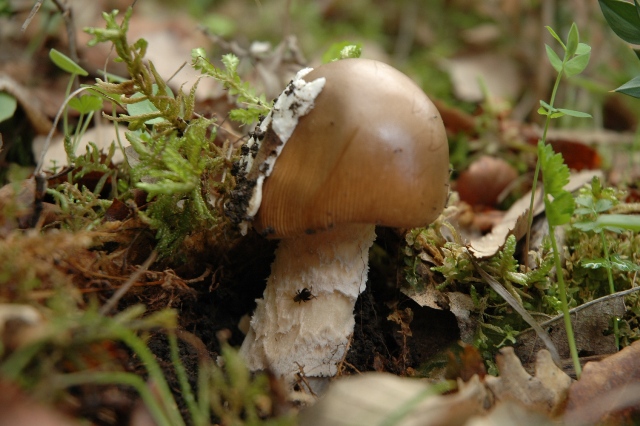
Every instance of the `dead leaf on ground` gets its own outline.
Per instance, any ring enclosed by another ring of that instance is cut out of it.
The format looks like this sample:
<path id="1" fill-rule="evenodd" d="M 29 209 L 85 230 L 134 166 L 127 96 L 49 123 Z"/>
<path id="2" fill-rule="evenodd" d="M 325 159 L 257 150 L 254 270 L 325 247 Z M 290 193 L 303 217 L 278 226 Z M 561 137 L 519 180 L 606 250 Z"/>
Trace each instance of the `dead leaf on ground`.
<path id="1" fill-rule="evenodd" d="M 555 152 L 561 153 L 568 167 L 573 170 L 577 171 L 599 169 L 602 165 L 602 159 L 596 149 L 590 146 L 594 143 L 594 135 L 592 129 L 588 132 L 581 132 L 577 131 L 565 132 L 555 130 L 547 133 L 547 141 L 553 148 Z M 530 126 L 522 126 L 522 133 L 531 145 L 537 145 L 542 135 L 539 128 L 535 128 Z"/>
<path id="2" fill-rule="evenodd" d="M 476 117 L 458 108 L 453 107 L 446 104 L 442 101 L 438 99 L 432 99 L 441 116 L 448 133 L 454 135 L 460 133 L 466 134 L 470 137 L 476 135 L 477 131 L 477 121 Z"/>
<path id="3" fill-rule="evenodd" d="M 0 237 L 5 238 L 12 231 L 16 229 L 25 229 L 39 225 L 43 226 L 51 223 L 55 221 L 61 216 L 62 212 L 59 206 L 43 201 L 45 188 L 37 189 L 35 178 L 30 178 L 17 183 L 10 183 L 0 188 L 0 223 Z"/>
<path id="4" fill-rule="evenodd" d="M 0 426 L 72 426 L 82 424 L 69 417 L 30 398 L 19 390 L 16 386 L 5 382 L 0 382 Z"/>
<path id="5" fill-rule="evenodd" d="M 474 345 L 462 343 L 457 347 L 455 347 L 448 351 L 447 356 L 448 360 L 445 372 L 445 378 L 452 380 L 460 379 L 466 382 L 476 375 L 482 379 L 486 376 L 486 368 L 480 351 Z"/>
<path id="6" fill-rule="evenodd" d="M 494 227 L 490 233 L 481 237 L 472 239 L 469 243 L 469 250 L 476 259 L 485 259 L 493 256 L 504 247 L 505 242 L 509 235 L 514 234 L 518 240 L 526 234 L 527 226 L 527 215 L 530 204 L 531 196 L 531 192 L 529 192 L 513 204 L 503 218 L 502 222 Z M 585 171 L 571 174 L 570 182 L 564 188 L 572 193 L 591 181 L 594 176 L 602 177 L 602 171 Z M 536 216 L 544 211 L 544 204 L 540 195 L 541 191 L 537 189 L 533 207 L 533 215 Z"/>
<path id="7" fill-rule="evenodd" d="M 474 374 L 468 382 L 458 380 L 458 391 L 444 395 L 436 394 L 428 382 L 417 379 L 403 378 L 385 373 L 370 373 L 342 378 L 332 383 L 326 392 L 316 404 L 302 411 L 299 418 L 301 424 L 308 426 L 336 426 L 380 424 L 391 424 L 398 426 L 470 425 L 474 426 L 495 425 L 552 425 L 551 417 L 562 407 L 572 380 L 556 367 L 547 351 L 540 351 L 535 376 L 531 376 L 525 371 L 511 348 L 503 348 L 497 359 L 500 377 L 486 376 L 484 383 Z"/>
<path id="8" fill-rule="evenodd" d="M 36 133 L 41 134 L 47 134 L 50 130 L 52 126 L 52 122 L 43 111 L 38 99 L 25 87 L 8 75 L 0 74 L 0 92 L 6 92 L 16 99 L 28 118 Z"/>
<path id="9" fill-rule="evenodd" d="M 523 426 L 548 426 L 557 425 L 551 419 L 536 411 L 527 408 L 516 402 L 509 401 L 497 402 L 495 408 L 489 412 L 486 416 L 479 417 L 475 417 L 466 422 L 464 426 L 510 426 L 514 425 Z"/>
<path id="10" fill-rule="evenodd" d="M 607 333 L 611 326 L 611 318 L 623 316 L 625 311 L 624 297 L 604 297 L 580 306 L 572 310 L 571 318 L 578 352 L 589 355 L 595 355 L 610 354 L 616 352 L 614 335 Z M 552 319 L 540 324 L 549 334 L 559 353 L 562 358 L 570 358 L 570 353 L 562 314 Z M 544 345 L 533 331 L 527 330 L 520 334 L 517 339 L 516 352 L 525 365 L 533 361 L 533 355 Z"/>
<path id="11" fill-rule="evenodd" d="M 531 376 L 523 367 L 511 346 L 500 349 L 500 353 L 496 357 L 496 363 L 500 373 L 500 377 L 487 376 L 485 379 L 486 383 L 498 400 L 514 400 L 520 402 L 529 408 L 553 415 L 560 409 L 566 398 L 572 379 L 553 363 L 550 353 L 546 350 L 540 350 L 537 354 L 535 376 Z"/>
<path id="12" fill-rule="evenodd" d="M 640 418 L 640 341 L 636 341 L 631 345 L 599 362 L 590 362 L 585 365 L 580 379 L 570 387 L 564 419 L 567 425 L 593 425 L 597 424 L 618 425 L 635 424 Z"/>
<path id="13" fill-rule="evenodd" d="M 460 382 L 459 392 L 447 395 L 437 395 L 431 390 L 428 382 L 417 379 L 403 378 L 385 373 L 366 373 L 361 375 L 343 378 L 332 383 L 326 394 L 314 405 L 301 412 L 298 423 L 308 426 L 382 425 L 385 421 L 396 426 L 409 426 L 462 425 L 471 416 L 484 413 L 489 403 L 489 394 L 477 376 L 467 383 Z"/>
<path id="14" fill-rule="evenodd" d="M 455 315 L 460 334 L 460 339 L 465 343 L 473 343 L 474 338 L 479 322 L 477 310 L 470 296 L 460 292 L 444 292 L 437 290 L 433 284 L 429 284 L 424 291 L 419 292 L 411 288 L 401 287 L 401 291 L 422 307 L 427 307 L 440 310 L 448 310 Z"/>

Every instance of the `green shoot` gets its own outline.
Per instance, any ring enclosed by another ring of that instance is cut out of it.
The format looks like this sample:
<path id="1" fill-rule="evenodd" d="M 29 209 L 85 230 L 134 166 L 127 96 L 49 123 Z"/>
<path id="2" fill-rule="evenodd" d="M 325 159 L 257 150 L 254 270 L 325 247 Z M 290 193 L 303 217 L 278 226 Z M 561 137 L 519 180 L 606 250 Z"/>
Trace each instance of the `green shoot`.
<path id="1" fill-rule="evenodd" d="M 555 235 L 555 227 L 569 223 L 575 206 L 572 194 L 562 188 L 569 182 L 570 171 L 564 163 L 561 154 L 554 154 L 553 149 L 541 140 L 538 145 L 538 159 L 542 172 L 543 177 L 545 210 L 549 227 L 549 237 L 553 252 L 558 289 L 571 356 L 573 360 L 576 376 L 580 377 L 581 369 L 571 322 L 562 266 L 557 241 Z"/>
<path id="2" fill-rule="evenodd" d="M 362 45 L 359 43 L 353 43 L 346 41 L 334 43 L 325 52 L 322 57 L 322 62 L 326 63 L 338 60 L 350 58 L 360 58 L 362 51 Z"/>
<path id="3" fill-rule="evenodd" d="M 52 48 L 49 53 L 49 57 L 54 64 L 67 73 L 71 74 L 71 77 L 68 83 L 65 94 L 65 98 L 68 98 L 71 92 L 74 82 L 78 76 L 88 77 L 88 72 L 78 65 L 70 58 L 57 50 Z M 63 118 L 64 134 L 69 135 L 68 117 L 66 113 L 66 106 Z M 71 159 L 68 160 L 72 163 Z"/>
<path id="4" fill-rule="evenodd" d="M 157 233 L 159 255 L 166 257 L 179 253 L 178 249 L 187 236 L 198 230 L 210 230 L 220 223 L 220 215 L 206 198 L 212 192 L 225 193 L 223 183 L 214 181 L 212 177 L 220 175 L 227 162 L 222 154 L 228 147 L 218 148 L 214 143 L 216 136 L 215 120 L 197 115 L 194 110 L 197 82 L 187 94 L 180 90 L 175 95 L 150 62 L 144 63 L 147 41 L 140 39 L 131 44 L 127 41 L 127 31 L 132 12 L 131 7 L 125 14 L 121 24 L 115 21 L 119 11 L 103 14 L 106 24 L 106 29 L 88 28 L 84 30 L 95 37 L 90 44 L 106 42 L 113 43 L 119 59 L 127 66 L 130 79 L 115 83 L 99 80 L 94 89 L 103 96 L 126 107 L 128 114 L 109 117 L 112 121 L 128 123 L 129 132 L 125 135 L 135 152 L 127 152 L 130 180 L 123 186 L 139 188 L 147 192 L 150 206 L 139 214 Z M 237 90 L 245 93 L 244 86 L 239 83 Z"/>
<path id="5" fill-rule="evenodd" d="M 192 64 L 194 68 L 204 74 L 212 77 L 221 82 L 230 95 L 237 96 L 237 103 L 244 108 L 235 109 L 230 112 L 230 118 L 235 121 L 245 124 L 250 124 L 258 121 L 259 117 L 265 115 L 269 112 L 270 107 L 265 98 L 264 94 L 257 96 L 248 83 L 242 81 L 237 71 L 239 60 L 235 55 L 231 54 L 223 55 L 222 60 L 225 69 L 217 68 L 208 61 L 205 51 L 202 48 L 192 49 Z"/>
<path id="6" fill-rule="evenodd" d="M 541 108 L 537 111 L 546 117 L 543 135 L 538 145 L 538 159 L 535 171 L 529 213 L 528 229 L 531 230 L 534 198 L 539 175 L 542 170 L 543 186 L 543 195 L 546 215 L 549 226 L 549 236 L 552 247 L 561 306 L 571 355 L 577 377 L 581 376 L 581 366 L 579 360 L 569 312 L 566 290 L 558 246 L 555 236 L 555 228 L 569 223 L 575 207 L 575 203 L 571 194 L 562 188 L 569 182 L 570 173 L 562 158 L 561 154 L 554 154 L 553 149 L 545 143 L 551 120 L 566 115 L 577 117 L 590 117 L 590 115 L 582 112 L 558 108 L 554 106 L 555 97 L 561 80 L 564 75 L 570 77 L 580 73 L 587 67 L 590 56 L 590 46 L 580 42 L 578 29 L 575 23 L 570 28 L 566 44 L 561 39 L 551 27 L 546 27 L 554 39 L 558 41 L 564 51 L 562 60 L 550 46 L 546 45 L 546 52 L 551 64 L 557 72 L 557 75 L 549 103 L 540 100 Z M 529 232 L 525 246 L 528 253 L 529 241 Z"/>
<path id="7" fill-rule="evenodd" d="M 101 110 L 103 106 L 103 102 L 100 97 L 93 95 L 84 95 L 70 99 L 67 106 L 76 110 L 80 113 L 80 116 L 72 139 L 68 134 L 65 140 L 65 149 L 69 163 L 72 164 L 75 162 L 77 149 L 81 137 L 85 132 L 92 119 L 95 112 Z"/>

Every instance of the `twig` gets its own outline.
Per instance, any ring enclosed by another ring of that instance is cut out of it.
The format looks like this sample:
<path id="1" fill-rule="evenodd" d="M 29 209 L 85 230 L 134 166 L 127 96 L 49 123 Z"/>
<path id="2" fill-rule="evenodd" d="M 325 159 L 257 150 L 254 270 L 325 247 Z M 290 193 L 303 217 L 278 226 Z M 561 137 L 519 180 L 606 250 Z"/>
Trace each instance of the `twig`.
<path id="1" fill-rule="evenodd" d="M 40 158 L 35 169 L 34 174 L 36 175 L 40 174 L 42 169 L 45 158 L 47 152 L 58 123 L 62 115 L 65 110 L 67 105 L 70 100 L 83 91 L 92 89 L 88 87 L 83 87 L 76 90 L 67 97 L 64 102 L 61 106 L 56 116 L 47 136 L 40 155 Z"/>
<path id="2" fill-rule="evenodd" d="M 317 397 L 317 394 L 314 392 L 312 387 L 308 381 L 304 372 L 304 366 L 300 364 L 297 362 L 294 363 L 298 366 L 299 372 L 295 374 L 298 379 L 298 385 L 300 386 L 300 390 L 304 390 L 300 383 L 303 383 L 312 396 Z"/>
<path id="3" fill-rule="evenodd" d="M 69 57 L 76 63 L 80 62 L 77 52 L 76 36 L 72 10 L 68 5 L 60 0 L 53 0 L 54 3 L 62 16 L 65 23 L 68 41 Z M 25 32 L 27 28 L 43 4 L 44 0 L 38 0 L 34 5 L 22 26 L 20 31 Z M 74 88 L 77 89 L 79 84 L 76 80 Z"/>
<path id="4" fill-rule="evenodd" d="M 638 286 L 630 289 L 606 295 L 597 299 L 592 300 L 574 308 L 569 311 L 570 314 L 574 314 L 593 305 L 606 302 L 611 299 L 622 297 L 640 290 L 640 286 Z M 557 321 L 564 316 L 561 314 L 539 324 L 541 327 L 545 327 Z"/>
<path id="5" fill-rule="evenodd" d="M 181 66 L 166 80 L 166 83 L 168 83 L 184 68 L 187 64 L 186 60 L 185 62 L 183 62 Z"/>
<path id="6" fill-rule="evenodd" d="M 147 259 L 129 278 L 114 294 L 100 310 L 100 315 L 106 315 L 116 304 L 133 285 L 137 280 L 151 265 L 157 257 L 157 252 L 154 250 Z"/>
<path id="7" fill-rule="evenodd" d="M 79 58 L 77 52 L 76 38 L 74 21 L 73 20 L 73 15 L 72 8 L 67 5 L 65 1 L 64 5 L 61 0 L 53 0 L 54 4 L 56 5 L 62 16 L 64 20 L 67 32 L 68 42 L 68 46 L 69 54 L 72 60 L 77 63 L 79 62 Z"/>
<path id="8" fill-rule="evenodd" d="M 42 5 L 44 1 L 45 0 L 38 0 L 34 5 L 29 14 L 27 18 L 23 24 L 20 30 L 24 33 L 39 10 Z"/>

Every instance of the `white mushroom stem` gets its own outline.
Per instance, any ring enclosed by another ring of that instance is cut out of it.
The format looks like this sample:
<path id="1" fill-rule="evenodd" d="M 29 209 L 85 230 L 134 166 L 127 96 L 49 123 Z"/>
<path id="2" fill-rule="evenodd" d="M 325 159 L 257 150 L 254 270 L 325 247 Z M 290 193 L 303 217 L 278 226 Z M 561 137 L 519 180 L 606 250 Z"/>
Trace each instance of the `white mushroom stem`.
<path id="1" fill-rule="evenodd" d="M 354 326 L 353 311 L 357 297 L 365 289 L 368 270 L 368 251 L 375 238 L 375 225 L 347 224 L 335 228 L 330 231 L 281 240 L 275 258 L 263 297 L 257 301 L 257 307 L 251 321 L 251 327 L 241 347 L 241 352 L 252 370 L 269 370 L 289 381 L 293 381 L 301 367 L 306 377 L 335 376 L 337 365 L 344 357 Z M 304 288 L 309 289 L 315 298 L 299 302 L 293 300 L 296 294 Z"/>

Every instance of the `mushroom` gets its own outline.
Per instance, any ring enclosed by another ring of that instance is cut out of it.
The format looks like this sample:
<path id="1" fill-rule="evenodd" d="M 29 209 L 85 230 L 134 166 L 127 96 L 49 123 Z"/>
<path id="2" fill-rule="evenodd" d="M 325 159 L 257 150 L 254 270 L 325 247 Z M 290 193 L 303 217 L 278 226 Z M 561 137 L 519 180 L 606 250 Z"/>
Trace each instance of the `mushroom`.
<path id="1" fill-rule="evenodd" d="M 251 224 L 264 237 L 280 240 L 263 297 L 259 301 L 240 351 L 252 370 L 269 370 L 293 383 L 297 373 L 302 371 L 306 377 L 334 377 L 347 350 L 355 322 L 353 312 L 357 297 L 365 288 L 368 270 L 368 251 L 375 240 L 375 225 L 402 228 L 425 226 L 435 220 L 445 206 L 448 193 L 449 167 L 448 146 L 444 125 L 435 106 L 416 84 L 398 70 L 378 61 L 363 59 L 345 59 L 299 72 L 275 102 L 273 110 L 259 124 L 242 150 L 244 156 L 234 167 L 237 184 L 225 209 L 230 218 L 239 223 L 243 234 Z M 300 304 L 302 291 L 307 297 Z"/>

